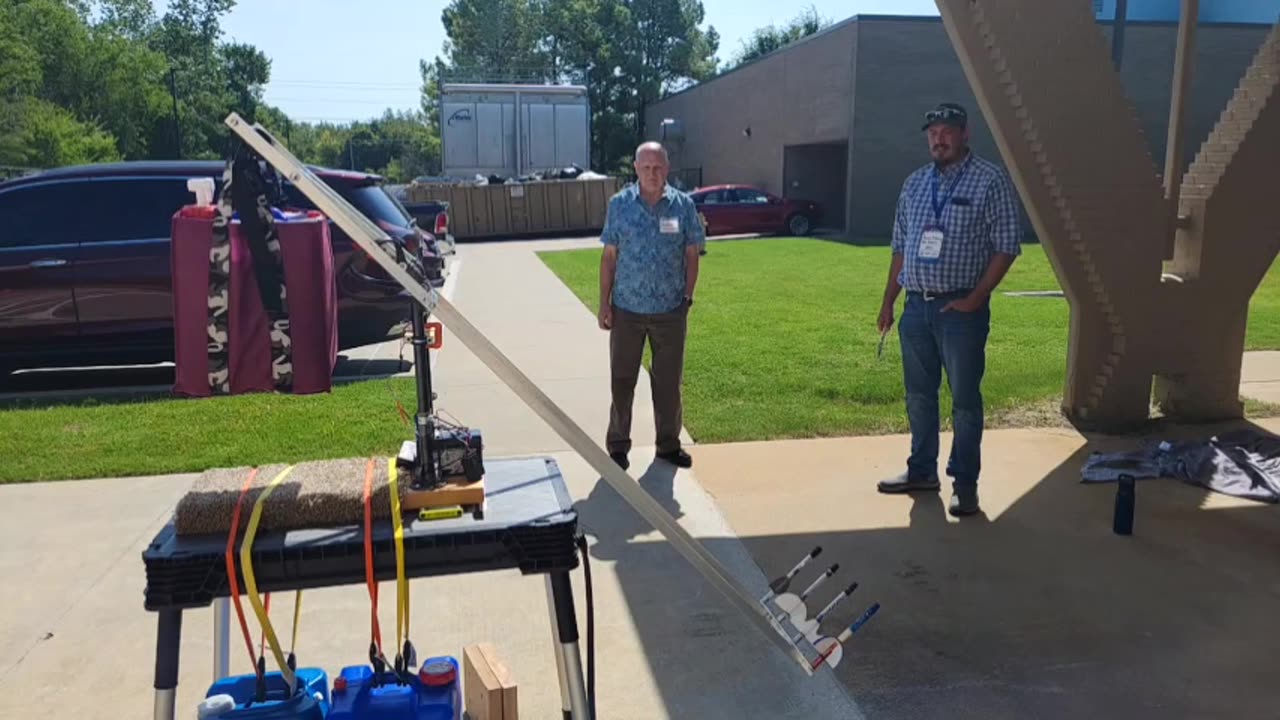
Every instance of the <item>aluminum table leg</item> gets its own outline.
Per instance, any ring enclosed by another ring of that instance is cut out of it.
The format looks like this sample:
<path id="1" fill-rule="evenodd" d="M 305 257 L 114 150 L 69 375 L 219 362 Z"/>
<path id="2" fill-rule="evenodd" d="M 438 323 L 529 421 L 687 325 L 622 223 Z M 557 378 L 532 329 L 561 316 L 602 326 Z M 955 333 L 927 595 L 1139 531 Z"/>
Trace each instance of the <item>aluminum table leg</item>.
<path id="1" fill-rule="evenodd" d="M 213 613 L 213 683 L 230 676 L 230 640 L 230 598 L 218 598 L 213 601 L 212 609 Z"/>
<path id="2" fill-rule="evenodd" d="M 572 720 L 593 720 L 585 686 L 582 661 L 578 645 L 579 638 L 570 577 L 567 571 L 549 574 L 547 582 L 552 603 L 553 621 L 557 643 L 557 665 L 561 686 L 562 706 L 565 710 L 565 717 Z"/>
<path id="3" fill-rule="evenodd" d="M 158 612 L 158 626 L 155 665 L 155 695 L 153 715 L 155 720 L 176 720 L 176 695 L 181 637 L 182 611 L 177 609 L 166 609 Z"/>

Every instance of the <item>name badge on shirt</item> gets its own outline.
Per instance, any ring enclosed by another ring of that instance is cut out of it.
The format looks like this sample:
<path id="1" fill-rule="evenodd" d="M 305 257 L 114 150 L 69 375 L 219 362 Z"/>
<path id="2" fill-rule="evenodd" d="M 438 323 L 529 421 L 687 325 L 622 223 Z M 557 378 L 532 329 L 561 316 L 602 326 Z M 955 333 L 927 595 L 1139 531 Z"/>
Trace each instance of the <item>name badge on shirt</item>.
<path id="1" fill-rule="evenodd" d="M 935 226 L 925 227 L 922 233 L 919 250 L 919 258 L 924 261 L 931 262 L 936 262 L 940 256 L 945 235 L 944 231 L 941 227 Z"/>
<path id="2" fill-rule="evenodd" d="M 662 217 L 659 222 L 660 228 L 660 232 L 663 234 L 674 234 L 680 232 L 680 227 L 679 218 L 673 217 Z"/>

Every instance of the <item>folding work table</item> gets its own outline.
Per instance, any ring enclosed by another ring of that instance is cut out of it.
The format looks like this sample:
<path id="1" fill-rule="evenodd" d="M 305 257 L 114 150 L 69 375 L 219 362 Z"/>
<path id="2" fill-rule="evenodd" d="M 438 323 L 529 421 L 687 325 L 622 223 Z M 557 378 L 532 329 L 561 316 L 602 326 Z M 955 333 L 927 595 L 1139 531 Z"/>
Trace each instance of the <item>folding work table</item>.
<path id="1" fill-rule="evenodd" d="M 545 574 L 564 717 L 573 720 L 590 720 L 578 643 L 578 632 L 569 572 L 578 566 L 578 522 L 558 465 L 550 458 L 486 459 L 486 502 L 481 520 L 469 514 L 455 519 L 426 521 L 406 519 L 403 538 L 405 577 L 413 578 L 517 568 L 524 575 Z M 143 552 L 146 574 L 145 609 L 158 613 L 154 719 L 174 720 L 183 611 L 215 604 L 215 675 L 226 675 L 230 628 L 227 604 L 231 589 L 225 566 L 226 534 L 178 535 L 171 521 Z M 277 532 L 260 531 L 252 549 L 253 567 L 260 592 L 279 592 L 366 583 L 363 526 L 348 525 Z M 378 581 L 396 580 L 396 566 L 391 521 L 375 521 L 373 534 L 375 576 Z"/>

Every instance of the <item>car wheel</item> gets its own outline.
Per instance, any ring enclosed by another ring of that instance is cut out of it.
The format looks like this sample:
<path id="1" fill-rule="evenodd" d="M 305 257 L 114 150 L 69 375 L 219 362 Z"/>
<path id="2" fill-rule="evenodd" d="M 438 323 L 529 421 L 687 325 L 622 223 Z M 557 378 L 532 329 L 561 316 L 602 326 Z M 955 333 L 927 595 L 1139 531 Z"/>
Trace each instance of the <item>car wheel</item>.
<path id="1" fill-rule="evenodd" d="M 811 232 L 812 228 L 810 219 L 804 214 L 797 213 L 788 219 L 788 229 L 790 233 L 796 236 L 806 236 Z"/>

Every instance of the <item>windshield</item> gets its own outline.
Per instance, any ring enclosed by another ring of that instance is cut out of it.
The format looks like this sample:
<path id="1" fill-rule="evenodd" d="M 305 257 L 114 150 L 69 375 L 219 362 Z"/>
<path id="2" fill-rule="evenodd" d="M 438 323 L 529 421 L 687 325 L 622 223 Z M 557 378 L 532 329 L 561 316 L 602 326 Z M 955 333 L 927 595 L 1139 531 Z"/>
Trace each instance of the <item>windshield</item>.
<path id="1" fill-rule="evenodd" d="M 366 185 L 350 189 L 344 189 L 342 194 L 365 215 L 376 221 L 381 221 L 396 227 L 409 228 L 413 226 L 411 216 L 379 185 Z"/>
<path id="2" fill-rule="evenodd" d="M 379 184 L 368 184 L 354 187 L 326 180 L 326 183 L 333 187 L 349 202 L 371 220 L 399 228 L 411 228 L 415 226 L 413 219 Z M 292 184 L 285 184 L 285 191 L 288 203 L 292 206 L 307 209 L 315 209 L 315 205 Z"/>

